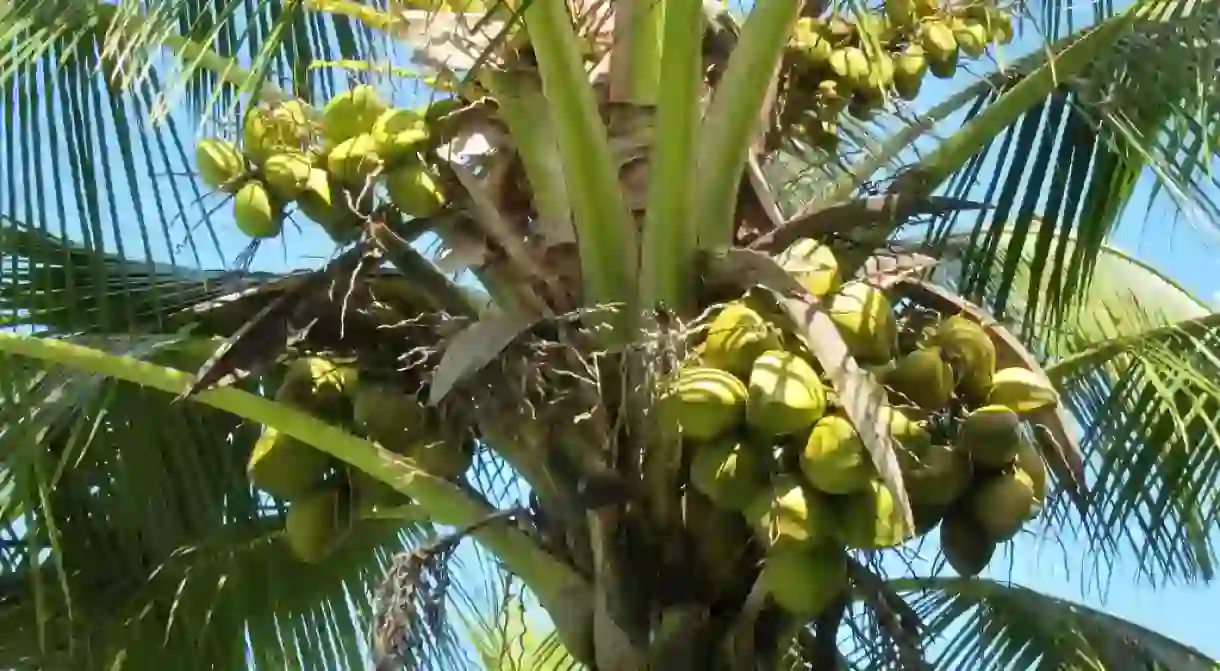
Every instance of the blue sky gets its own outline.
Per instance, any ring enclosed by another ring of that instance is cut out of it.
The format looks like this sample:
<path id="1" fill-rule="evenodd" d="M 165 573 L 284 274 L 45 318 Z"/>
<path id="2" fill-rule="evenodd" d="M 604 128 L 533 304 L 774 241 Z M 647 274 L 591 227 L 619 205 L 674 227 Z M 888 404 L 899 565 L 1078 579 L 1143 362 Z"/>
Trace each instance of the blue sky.
<path id="1" fill-rule="evenodd" d="M 1015 543 L 1011 577 L 1022 585 L 1099 607 L 1193 645 L 1213 657 L 1220 658 L 1220 639 L 1214 636 L 1215 624 L 1210 619 L 1220 595 L 1218 587 L 1172 586 L 1154 590 L 1130 585 L 1136 567 L 1120 563 L 1107 590 L 1081 579 L 1091 573 L 1091 559 L 1083 546 L 1069 542 L 1064 549 L 1032 537 L 1023 537 Z M 1112 242 L 1172 276 L 1195 295 L 1216 305 L 1220 295 L 1220 278 L 1215 261 L 1220 242 L 1214 230 L 1199 229 L 1184 219 L 1175 221 L 1174 213 L 1161 201 L 1150 209 L 1145 205 L 1149 189 L 1144 184 L 1141 197 L 1129 207 Z M 321 232 L 303 220 L 301 230 L 286 226 L 284 238 L 263 246 L 254 264 L 257 269 L 277 270 L 316 265 L 331 254 L 333 246 Z M 248 241 L 236 230 L 223 210 L 213 218 L 225 261 L 231 261 Z M 916 105 L 922 110 L 971 79 L 964 71 L 954 82 L 929 81 Z M 126 243 L 138 242 L 132 227 L 122 225 L 133 217 L 154 216 L 147 204 L 141 213 L 127 205 L 104 217 L 121 230 Z M 221 265 L 221 255 L 202 250 L 202 263 L 209 268 Z M 1012 47 L 1010 53 L 1023 51 L 1035 43 L 1027 38 Z M 15 212 L 13 205 L 0 194 L 0 211 Z M 175 242 L 183 237 L 182 222 L 173 229 Z M 410 95 L 401 92 L 396 101 L 408 105 Z M 165 259 L 165 249 L 154 249 L 155 258 Z M 66 227 L 75 231 L 80 222 L 69 219 Z M 60 222 L 48 222 L 55 231 Z M 181 128 L 194 128 L 189 122 Z"/>

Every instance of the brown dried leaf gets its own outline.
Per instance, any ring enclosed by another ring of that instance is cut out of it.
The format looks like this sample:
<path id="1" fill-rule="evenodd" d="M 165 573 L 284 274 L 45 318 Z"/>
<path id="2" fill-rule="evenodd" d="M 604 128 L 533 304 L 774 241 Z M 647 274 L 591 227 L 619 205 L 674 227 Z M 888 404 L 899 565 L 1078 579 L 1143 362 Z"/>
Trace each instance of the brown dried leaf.
<path id="1" fill-rule="evenodd" d="M 819 300 L 811 295 L 774 260 L 763 253 L 747 249 L 727 249 L 715 252 L 707 258 L 708 268 L 715 277 L 729 279 L 742 287 L 761 286 L 774 292 L 780 305 L 798 328 L 802 329 L 812 351 L 830 380 L 847 414 L 868 450 L 878 473 L 890 492 L 906 524 L 913 529 L 913 520 L 909 502 L 887 424 L 878 420 L 878 411 L 888 405 L 886 392 L 872 374 L 862 368 L 850 354 L 844 341 Z"/>

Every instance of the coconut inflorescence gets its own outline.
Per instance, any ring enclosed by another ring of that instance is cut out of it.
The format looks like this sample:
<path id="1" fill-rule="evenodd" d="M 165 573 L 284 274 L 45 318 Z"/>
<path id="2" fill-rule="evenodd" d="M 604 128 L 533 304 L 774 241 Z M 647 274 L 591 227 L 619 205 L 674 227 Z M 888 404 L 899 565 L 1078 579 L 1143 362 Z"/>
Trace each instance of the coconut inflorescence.
<path id="1" fill-rule="evenodd" d="M 776 604 L 799 618 L 816 616 L 845 585 L 843 553 L 896 548 L 940 527 L 946 560 L 960 574 L 971 576 L 985 569 L 997 545 L 1012 538 L 1039 512 L 1047 496 L 1047 470 L 1025 424 L 1029 415 L 1059 402 L 1050 384 L 1032 371 L 997 366 L 997 353 L 987 329 L 963 315 L 931 315 L 896 302 L 887 289 L 859 280 L 841 281 L 833 247 L 802 240 L 775 257 L 778 263 L 822 302 L 850 352 L 889 395 L 874 416 L 889 432 L 914 516 L 914 526 L 907 526 L 859 431 L 844 409 L 803 335 L 757 289 L 719 307 L 698 332 L 701 338 L 662 398 L 663 417 L 677 426 L 683 445 L 689 487 L 724 514 L 742 516 L 762 561 L 762 580 Z"/>
<path id="2" fill-rule="evenodd" d="M 274 400 L 301 409 L 327 422 L 361 435 L 387 450 L 406 457 L 430 475 L 451 481 L 462 477 L 473 463 L 474 443 L 468 437 L 445 429 L 434 408 L 427 407 L 416 395 L 379 381 L 363 379 L 354 364 L 315 356 L 293 359 L 283 370 Z M 318 563 L 330 556 L 364 518 L 375 515 L 382 509 L 409 504 L 408 498 L 390 485 L 274 428 L 265 427 L 248 460 L 247 475 L 252 486 L 288 505 L 283 537 L 293 556 L 307 563 Z"/>
<path id="3" fill-rule="evenodd" d="M 1013 38 L 1012 14 L 988 0 L 954 4 L 937 0 L 886 0 L 883 10 L 857 15 L 858 21 L 851 21 L 846 14 L 800 18 L 789 40 L 785 84 L 784 118 L 788 127 L 807 138 L 811 145 L 832 147 L 836 144 L 840 114 L 847 113 L 867 119 L 892 96 L 914 101 L 928 72 L 939 79 L 953 77 L 961 61 L 981 58 L 989 46 L 1008 44 Z"/>
<path id="4" fill-rule="evenodd" d="M 370 216 L 384 205 L 407 217 L 429 217 L 449 204 L 431 150 L 437 143 L 437 126 L 454 107 L 453 100 L 439 100 L 422 109 L 392 108 L 375 88 L 361 84 L 339 94 L 317 111 L 298 100 L 252 107 L 243 117 L 239 142 L 214 137 L 199 141 L 194 159 L 202 182 L 214 191 L 233 195 L 233 213 L 238 229 L 252 238 L 276 237 L 281 232 L 285 218 L 296 212 L 320 226 L 336 243 L 346 244 L 358 237 Z"/>

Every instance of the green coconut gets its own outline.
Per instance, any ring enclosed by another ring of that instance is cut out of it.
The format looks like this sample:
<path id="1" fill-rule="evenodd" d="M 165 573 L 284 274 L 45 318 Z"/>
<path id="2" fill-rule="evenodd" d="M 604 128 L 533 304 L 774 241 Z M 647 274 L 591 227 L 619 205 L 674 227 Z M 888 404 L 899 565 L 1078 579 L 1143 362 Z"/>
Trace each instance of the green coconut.
<path id="1" fill-rule="evenodd" d="M 374 87 L 366 85 L 358 85 L 347 91 L 332 98 L 323 109 L 321 124 L 322 135 L 329 143 L 336 145 L 362 134 L 371 133 L 378 119 L 389 108 Z"/>
<path id="2" fill-rule="evenodd" d="M 406 456 L 414 460 L 425 472 L 446 480 L 456 480 L 468 472 L 473 462 L 475 452 L 473 441 L 441 440 L 435 439 L 417 441 L 411 444 L 406 452 Z"/>
<path id="3" fill-rule="evenodd" d="M 810 238 L 803 238 L 798 240 L 776 257 L 776 261 L 786 270 L 812 295 L 820 298 L 837 289 L 841 282 L 838 260 L 830 247 Z"/>
<path id="4" fill-rule="evenodd" d="M 230 191 L 234 191 L 238 188 L 237 183 L 246 170 L 245 158 L 233 143 L 215 139 L 204 139 L 196 146 L 195 161 L 198 172 L 203 182 L 212 189 Z"/>
<path id="5" fill-rule="evenodd" d="M 773 458 L 768 450 L 733 439 L 728 439 L 696 447 L 690 466 L 690 482 L 693 487 L 722 508 L 742 510 L 753 501 L 767 487 Z"/>
<path id="6" fill-rule="evenodd" d="M 1017 467 L 1005 472 L 991 476 L 979 484 L 973 492 L 970 503 L 973 516 L 989 539 L 999 542 L 1011 539 L 1034 514 L 1036 501 L 1033 481 L 1028 474 Z"/>
<path id="7" fill-rule="evenodd" d="M 1035 508 L 1039 510 L 1045 502 L 1048 492 L 1048 473 L 1046 464 L 1036 443 L 1022 439 L 1016 455 L 1015 465 L 1030 477 L 1035 497 Z"/>
<path id="8" fill-rule="evenodd" d="M 762 583 L 773 601 L 786 611 L 807 620 L 817 617 L 838 598 L 847 585 L 847 564 L 843 549 L 832 546 L 809 547 L 789 545 L 772 549 L 766 557 L 761 575 Z"/>
<path id="9" fill-rule="evenodd" d="M 681 427 L 683 435 L 690 439 L 710 442 L 736 428 L 744 421 L 749 393 L 745 385 L 733 375 L 720 369 L 705 367 L 689 367 L 680 373 L 672 390 L 663 401 L 667 415 Z"/>
<path id="10" fill-rule="evenodd" d="M 979 408 L 970 413 L 961 425 L 958 436 L 958 444 L 969 453 L 974 464 L 983 469 L 999 469 L 1015 460 L 1021 442 L 1020 419 L 1011 409 L 1001 405 L 987 405 Z"/>
<path id="11" fill-rule="evenodd" d="M 976 323 L 959 315 L 953 315 L 941 322 L 932 337 L 933 342 L 941 348 L 944 356 L 950 363 L 957 377 L 957 389 L 970 403 L 981 403 L 987 398 L 996 369 L 996 352 L 994 344 L 984 329 Z"/>
<path id="12" fill-rule="evenodd" d="M 755 361 L 764 351 L 780 349 L 781 345 L 779 333 L 761 314 L 750 307 L 743 301 L 735 301 L 726 305 L 717 315 L 708 328 L 701 355 L 705 365 L 725 370 L 743 379 L 748 379 Z"/>
<path id="13" fill-rule="evenodd" d="M 257 181 L 249 181 L 239 189 L 234 198 L 233 212 L 236 225 L 241 232 L 253 238 L 269 238 L 277 236 L 282 229 L 282 211 L 278 202 L 273 198 L 265 185 Z"/>
<path id="14" fill-rule="evenodd" d="M 409 162 L 391 171 L 386 175 L 386 186 L 391 202 L 401 211 L 410 216 L 419 218 L 432 216 L 444 206 L 446 201 L 443 191 L 422 163 Z"/>
<path id="15" fill-rule="evenodd" d="M 774 481 L 771 487 L 759 494 L 743 511 L 744 518 L 750 525 L 759 541 L 766 547 L 772 547 L 789 544 L 814 544 L 833 537 L 835 528 L 834 511 L 826 500 L 815 493 L 807 491 L 797 480 L 788 476 L 781 476 Z"/>
<path id="16" fill-rule="evenodd" d="M 337 488 L 328 488 L 315 491 L 295 501 L 290 505 L 285 522 L 285 537 L 294 556 L 307 563 L 320 563 L 333 553 L 341 544 L 352 527 L 352 511 L 350 497 L 347 493 Z"/>
<path id="17" fill-rule="evenodd" d="M 372 130 L 372 135 L 375 139 L 378 154 L 388 163 L 395 163 L 404 159 L 418 158 L 419 152 L 427 146 L 430 135 L 422 115 L 415 110 L 401 109 L 389 109 L 377 119 Z"/>
<path id="18" fill-rule="evenodd" d="M 287 152 L 270 156 L 262 166 L 263 178 L 272 194 L 281 201 L 295 200 L 304 190 L 308 184 L 312 169 L 309 158 L 304 154 L 297 152 Z"/>
<path id="19" fill-rule="evenodd" d="M 996 543 L 987 537 L 984 531 L 971 516 L 958 511 L 944 517 L 940 527 L 940 545 L 947 562 L 962 577 L 973 577 L 982 572 L 990 561 L 996 548 Z"/>
<path id="20" fill-rule="evenodd" d="M 858 491 L 868 486 L 876 471 L 862 441 L 850 421 L 845 417 L 836 414 L 822 418 L 814 426 L 799 459 L 801 470 L 807 480 L 817 489 L 832 494 L 842 494 Z"/>
<path id="21" fill-rule="evenodd" d="M 914 504 L 944 506 L 960 498 L 967 490 L 971 482 L 972 472 L 969 455 L 963 450 L 943 445 L 933 445 L 922 452 L 919 456 L 919 463 L 904 473 L 904 481 L 910 501 Z"/>
<path id="22" fill-rule="evenodd" d="M 351 408 L 344 393 L 358 384 L 359 374 L 355 368 L 339 364 L 322 357 L 302 357 L 294 360 L 290 363 L 275 397 L 277 401 L 312 411 L 330 419 L 346 419 Z"/>
<path id="23" fill-rule="evenodd" d="M 884 363 L 892 358 L 897 332 L 891 304 L 883 292 L 865 283 L 856 281 L 844 284 L 829 300 L 828 312 L 852 355 L 863 363 Z"/>
<path id="24" fill-rule="evenodd" d="M 335 242 L 342 244 L 348 243 L 360 236 L 363 220 L 359 214 L 352 210 L 347 200 L 348 194 L 343 187 L 330 181 L 328 174 L 324 169 L 313 168 L 310 173 L 308 180 L 297 200 L 298 210 L 311 220 L 320 225 Z"/>
<path id="25" fill-rule="evenodd" d="M 406 453 L 414 444 L 433 441 L 436 437 L 428 408 L 417 396 L 383 385 L 372 383 L 360 383 L 348 391 L 352 409 L 352 420 L 357 430 L 367 437 L 396 452 Z"/>
<path id="26" fill-rule="evenodd" d="M 382 162 L 377 152 L 376 143 L 371 134 L 362 133 L 340 143 L 331 150 L 327 157 L 327 165 L 331 178 L 341 183 L 361 187 L 382 167 Z"/>
<path id="27" fill-rule="evenodd" d="M 840 537 L 849 548 L 864 550 L 871 550 L 895 547 L 915 536 L 915 530 L 907 525 L 886 485 L 879 480 L 872 480 L 864 490 L 842 497 L 839 503 L 838 528 Z"/>
<path id="28" fill-rule="evenodd" d="M 308 493 L 322 483 L 330 467 L 328 454 L 267 426 L 254 448 L 247 466 L 247 476 L 253 486 L 281 499 L 295 499 Z"/>
<path id="29" fill-rule="evenodd" d="M 992 378 L 990 391 L 987 398 L 989 404 L 1006 406 L 1015 412 L 1023 414 L 1058 405 L 1059 401 L 1058 393 L 1052 384 L 1042 375 L 1021 367 L 1009 367 L 996 372 Z"/>
<path id="30" fill-rule="evenodd" d="M 793 434 L 809 429 L 826 411 L 826 394 L 824 385 L 816 372 L 805 360 L 795 354 L 780 350 L 763 352 L 754 362 L 749 379 L 746 420 L 752 430 L 763 436 L 773 437 Z"/>
<path id="31" fill-rule="evenodd" d="M 883 378 L 884 383 L 901 397 L 900 401 L 912 403 L 925 410 L 932 411 L 945 407 L 951 399 L 954 385 L 953 369 L 944 359 L 940 348 L 932 347 L 914 351 L 898 360 L 894 368 L 885 374 Z"/>

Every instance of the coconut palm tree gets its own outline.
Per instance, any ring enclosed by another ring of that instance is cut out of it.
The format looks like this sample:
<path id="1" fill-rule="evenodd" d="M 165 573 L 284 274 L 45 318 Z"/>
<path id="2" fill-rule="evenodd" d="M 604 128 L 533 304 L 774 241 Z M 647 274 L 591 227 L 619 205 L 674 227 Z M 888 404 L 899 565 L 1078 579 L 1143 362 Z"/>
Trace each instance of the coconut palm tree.
<path id="1" fill-rule="evenodd" d="M 10 668 L 463 668 L 875 668 L 1214 668 L 1204 654 L 1130 622 L 1004 581 L 993 558 L 1018 531 L 1084 541 L 1094 563 L 1130 556 L 1153 582 L 1211 580 L 1218 468 L 1216 314 L 1167 276 L 1109 245 L 1138 191 L 1213 233 L 1217 15 L 1200 5 L 1163 0 L 1096 4 L 1085 23 L 1066 3 L 758 3 L 741 12 L 693 0 L 461 2 L 19 0 L 0 4 L 5 35 L 2 173 L 3 431 L 0 665 Z M 293 270 L 254 269 L 284 245 L 329 244 L 332 258 Z M 1012 440 L 970 442 L 966 426 L 986 404 Z M 901 362 L 936 351 L 935 370 L 902 389 Z M 962 85 L 925 108 L 924 74 Z M 709 328 L 736 309 L 741 344 Z M 518 614 L 535 602 L 555 629 Z M 254 239 L 232 260 L 236 230 Z M 932 453 L 953 455 L 935 474 Z"/>

